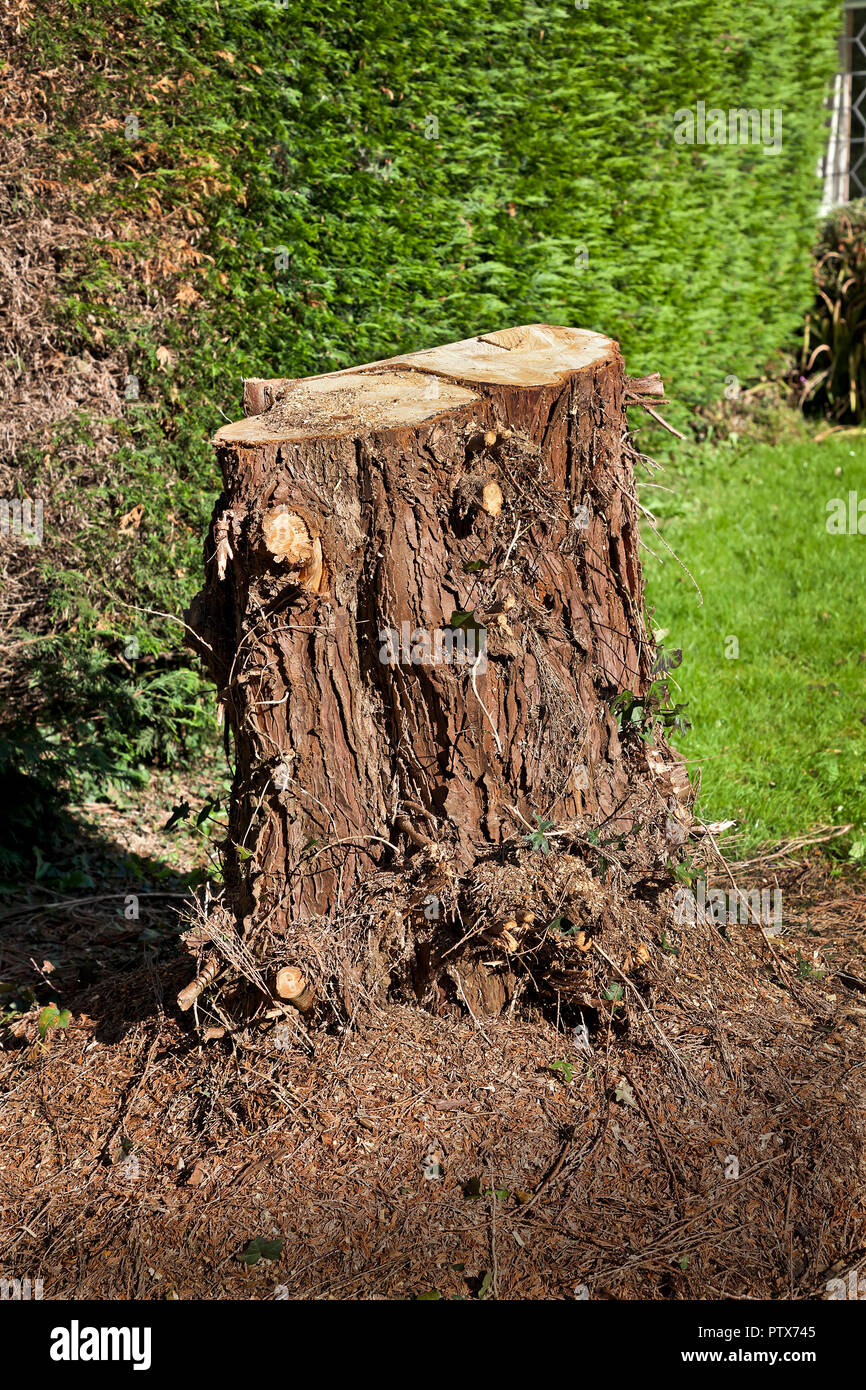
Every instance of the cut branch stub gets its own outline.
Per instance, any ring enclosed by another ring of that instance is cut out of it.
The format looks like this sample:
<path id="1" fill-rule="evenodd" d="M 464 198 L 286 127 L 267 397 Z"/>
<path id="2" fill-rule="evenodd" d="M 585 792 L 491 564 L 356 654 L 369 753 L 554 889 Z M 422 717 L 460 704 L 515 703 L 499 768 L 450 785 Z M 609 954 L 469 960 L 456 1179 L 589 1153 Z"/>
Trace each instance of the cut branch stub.
<path id="1" fill-rule="evenodd" d="M 237 749 L 226 861 L 227 900 L 247 935 L 259 920 L 290 935 L 297 923 L 337 912 L 371 873 L 401 856 L 447 856 L 458 877 L 494 847 L 520 842 L 528 823 L 604 823 L 609 836 L 646 822 L 646 788 L 655 778 L 639 738 L 624 749 L 611 701 L 620 691 L 646 692 L 653 654 L 644 623 L 632 457 L 624 448 L 624 372 L 618 346 L 600 334 L 534 324 L 315 378 L 247 382 L 244 419 L 220 429 L 215 440 L 225 484 L 205 553 L 207 584 L 190 613 L 198 644 L 219 687 Z M 673 757 L 656 736 L 664 765 Z"/>
<path id="2" fill-rule="evenodd" d="M 181 1011 L 186 1011 L 190 1009 L 198 998 L 212 983 L 218 974 L 222 964 L 218 956 L 211 953 L 206 959 L 203 967 L 199 974 L 178 994 L 178 1004 Z"/>
<path id="3" fill-rule="evenodd" d="M 276 560 L 285 562 L 290 568 L 300 568 L 308 564 L 312 558 L 314 537 L 310 534 L 310 527 L 303 517 L 289 509 L 286 504 L 281 504 L 265 513 L 263 520 L 263 533 L 266 545 Z"/>
<path id="4" fill-rule="evenodd" d="M 319 593 L 324 588 L 325 569 L 319 527 L 310 515 L 293 510 L 288 504 L 281 503 L 266 511 L 262 521 L 262 530 L 265 544 L 275 562 L 284 564 L 288 569 L 297 571 L 298 582 L 312 592 Z"/>
<path id="5" fill-rule="evenodd" d="M 280 969 L 277 973 L 275 981 L 275 991 L 279 997 L 288 1002 L 302 1014 L 309 1012 L 315 1003 L 314 994 L 302 971 L 296 967 L 287 966 Z"/>
<path id="6" fill-rule="evenodd" d="M 482 491 L 482 508 L 488 514 L 494 517 L 498 516 L 502 508 L 503 496 L 501 489 L 496 482 L 491 481 L 485 484 Z"/>

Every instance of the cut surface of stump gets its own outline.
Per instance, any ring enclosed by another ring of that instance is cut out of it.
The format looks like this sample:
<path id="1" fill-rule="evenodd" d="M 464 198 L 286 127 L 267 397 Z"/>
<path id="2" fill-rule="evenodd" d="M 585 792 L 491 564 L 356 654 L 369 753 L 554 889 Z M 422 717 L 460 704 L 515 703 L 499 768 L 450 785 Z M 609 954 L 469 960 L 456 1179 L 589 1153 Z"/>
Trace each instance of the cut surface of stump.
<path id="1" fill-rule="evenodd" d="M 316 957 L 303 949 L 317 931 L 331 934 L 387 882 L 416 904 L 380 922 L 373 952 L 387 981 L 399 956 L 419 993 L 451 988 L 441 952 L 468 928 L 503 960 L 506 980 L 483 986 L 466 972 L 459 988 L 466 1006 L 509 998 L 512 957 L 530 949 L 548 927 L 547 906 L 524 902 L 507 865 L 574 859 L 570 881 L 586 926 L 601 919 L 602 905 L 576 885 L 602 836 L 621 875 L 651 880 L 670 855 L 671 826 L 688 827 L 690 795 L 682 765 L 656 729 L 622 728 L 613 702 L 626 691 L 639 702 L 649 690 L 654 652 L 644 624 L 633 457 L 626 440 L 623 366 L 617 343 L 596 333 L 533 324 L 318 377 L 245 382 L 245 419 L 221 428 L 214 439 L 225 482 L 205 551 L 207 581 L 189 616 L 233 734 L 236 768 L 225 855 L 226 903 L 237 931 L 248 940 L 289 938 L 309 977 Z M 419 895 L 425 876 L 441 890 Z"/>

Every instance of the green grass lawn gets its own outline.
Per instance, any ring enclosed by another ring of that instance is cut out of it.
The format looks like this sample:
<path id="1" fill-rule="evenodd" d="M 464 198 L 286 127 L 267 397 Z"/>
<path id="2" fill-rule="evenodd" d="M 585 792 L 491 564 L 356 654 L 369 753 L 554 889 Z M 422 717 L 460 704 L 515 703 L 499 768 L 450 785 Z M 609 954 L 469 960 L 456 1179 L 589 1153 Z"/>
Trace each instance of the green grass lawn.
<path id="1" fill-rule="evenodd" d="M 674 495 L 641 486 L 642 501 L 658 516 L 663 536 L 695 577 L 703 593 L 702 606 L 692 583 L 644 522 L 643 539 L 663 560 L 662 565 L 643 552 L 653 626 L 666 630 L 665 651 L 683 648 L 682 666 L 674 673 L 694 727 L 685 737 L 675 737 L 694 774 L 702 768 L 700 809 L 705 818 L 737 820 L 744 849 L 826 825 L 852 822 L 854 829 L 838 848 L 858 860 L 866 856 L 866 534 L 828 534 L 828 501 L 855 493 L 866 502 L 866 439 L 850 436 L 816 443 L 804 426 L 783 443 L 679 445 L 657 477 Z"/>

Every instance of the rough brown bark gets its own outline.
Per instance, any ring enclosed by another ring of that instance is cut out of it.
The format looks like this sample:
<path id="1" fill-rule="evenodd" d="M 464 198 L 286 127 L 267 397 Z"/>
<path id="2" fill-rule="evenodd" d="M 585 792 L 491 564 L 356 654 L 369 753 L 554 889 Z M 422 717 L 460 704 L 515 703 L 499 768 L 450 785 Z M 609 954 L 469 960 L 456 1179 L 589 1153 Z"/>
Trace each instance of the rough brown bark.
<path id="1" fill-rule="evenodd" d="M 622 691 L 647 692 L 653 655 L 644 624 L 632 455 L 625 444 L 623 363 L 616 343 L 597 334 L 544 325 L 513 329 L 323 377 L 245 383 L 247 419 L 219 430 L 215 442 L 225 482 L 206 548 L 206 584 L 189 615 L 235 740 L 236 772 L 226 849 L 227 902 L 240 932 L 290 933 L 301 923 L 341 914 L 376 870 L 427 858 L 465 880 L 474 866 L 544 822 L 640 836 L 657 860 L 666 854 L 665 816 L 687 820 L 686 778 L 657 731 L 649 744 L 630 738 L 625 749 L 610 702 Z M 449 659 L 449 645 L 462 639 L 476 646 Z M 517 944 L 506 912 L 503 940 Z"/>

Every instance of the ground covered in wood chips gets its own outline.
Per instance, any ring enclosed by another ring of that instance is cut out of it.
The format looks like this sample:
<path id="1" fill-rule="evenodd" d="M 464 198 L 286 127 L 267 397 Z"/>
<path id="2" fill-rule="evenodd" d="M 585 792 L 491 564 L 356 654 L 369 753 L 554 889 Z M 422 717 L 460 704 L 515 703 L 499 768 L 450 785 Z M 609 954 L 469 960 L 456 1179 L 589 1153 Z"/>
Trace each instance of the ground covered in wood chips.
<path id="1" fill-rule="evenodd" d="M 102 966 L 69 986 L 60 1001 L 72 1019 L 39 1039 L 38 1020 L 50 987 L 29 1011 L 6 1017 L 0 1036 L 0 1276 L 43 1278 L 45 1298 L 175 1299 L 370 1298 L 814 1299 L 827 1297 L 827 1282 L 866 1265 L 863 1189 L 866 987 L 863 955 L 866 900 L 857 877 L 835 877 L 818 854 L 794 862 L 783 854 L 748 868 L 749 880 L 784 889 L 785 927 L 769 939 L 753 927 L 688 924 L 647 938 L 641 953 L 611 926 L 599 941 L 624 989 L 585 1037 L 569 1025 L 521 1014 L 490 1021 L 463 1016 L 440 1017 L 403 1005 L 359 1011 L 351 1031 L 248 1030 L 205 1044 L 173 1003 L 191 968 L 176 945 L 123 947 L 122 928 L 101 923 L 89 904 L 74 952 L 97 940 Z M 57 914 L 30 909 L 4 923 L 3 979 L 41 965 L 40 947 L 58 939 Z"/>

